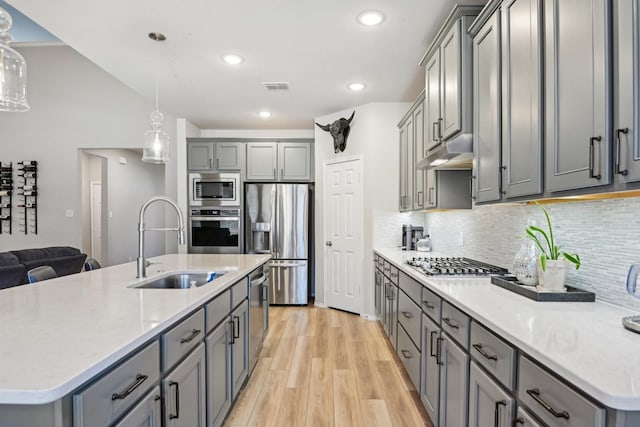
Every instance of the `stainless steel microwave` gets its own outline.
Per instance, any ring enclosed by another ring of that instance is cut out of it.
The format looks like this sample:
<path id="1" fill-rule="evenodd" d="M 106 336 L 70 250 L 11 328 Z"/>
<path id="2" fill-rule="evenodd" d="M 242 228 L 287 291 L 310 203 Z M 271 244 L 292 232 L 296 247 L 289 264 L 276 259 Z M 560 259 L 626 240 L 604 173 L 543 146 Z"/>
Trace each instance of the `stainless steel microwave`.
<path id="1" fill-rule="evenodd" d="M 240 174 L 236 173 L 191 173 L 189 176 L 189 202 L 190 206 L 240 206 L 241 201 L 240 196 L 241 192 L 240 185 Z"/>

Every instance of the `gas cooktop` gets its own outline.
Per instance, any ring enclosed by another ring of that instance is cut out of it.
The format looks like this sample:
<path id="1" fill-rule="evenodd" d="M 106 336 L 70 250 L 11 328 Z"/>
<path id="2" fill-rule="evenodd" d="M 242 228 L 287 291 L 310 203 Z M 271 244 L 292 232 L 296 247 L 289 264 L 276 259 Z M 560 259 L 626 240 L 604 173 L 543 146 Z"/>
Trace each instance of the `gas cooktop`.
<path id="1" fill-rule="evenodd" d="M 471 277 L 480 276 L 503 275 L 508 274 L 508 270 L 500 267 L 463 257 L 412 257 L 411 259 L 407 259 L 406 263 L 421 272 L 429 276 L 466 276 Z"/>

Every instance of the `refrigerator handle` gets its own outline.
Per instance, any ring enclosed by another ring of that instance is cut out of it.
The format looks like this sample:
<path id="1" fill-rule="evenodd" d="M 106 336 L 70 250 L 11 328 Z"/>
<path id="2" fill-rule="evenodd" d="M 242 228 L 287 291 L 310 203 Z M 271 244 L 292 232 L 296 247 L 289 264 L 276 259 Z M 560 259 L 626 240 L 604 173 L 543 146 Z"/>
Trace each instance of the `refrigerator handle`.
<path id="1" fill-rule="evenodd" d="M 271 221 L 270 244 L 269 248 L 273 257 L 278 258 L 279 252 L 277 246 L 277 236 L 279 232 L 278 221 L 278 211 L 277 202 L 278 204 L 277 195 L 277 188 L 274 183 L 271 195 L 271 200 L 272 212 Z"/>

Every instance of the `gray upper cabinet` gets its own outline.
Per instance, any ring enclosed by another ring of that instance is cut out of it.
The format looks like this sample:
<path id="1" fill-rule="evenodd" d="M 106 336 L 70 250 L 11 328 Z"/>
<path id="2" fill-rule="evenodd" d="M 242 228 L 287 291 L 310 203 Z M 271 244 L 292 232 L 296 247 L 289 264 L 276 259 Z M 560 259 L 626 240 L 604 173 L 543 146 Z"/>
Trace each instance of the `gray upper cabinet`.
<path id="1" fill-rule="evenodd" d="M 469 427 L 495 426 L 498 427 L 512 427 L 515 399 L 508 394 L 473 361 L 470 365 L 469 390 Z"/>
<path id="2" fill-rule="evenodd" d="M 313 145 L 308 143 L 298 142 L 260 142 L 256 143 L 247 143 L 246 164 L 246 179 L 249 181 L 309 181 L 313 180 Z"/>
<path id="3" fill-rule="evenodd" d="M 500 30 L 502 49 L 502 66 L 501 70 L 502 80 L 502 190 L 508 198 L 539 194 L 543 191 L 542 168 L 543 120 L 542 111 L 542 70 L 541 39 L 542 33 L 541 0 L 507 0 L 502 3 L 501 10 L 502 24 Z"/>
<path id="4" fill-rule="evenodd" d="M 462 108 L 460 96 L 462 75 L 461 69 L 462 65 L 461 52 L 461 26 L 460 22 L 456 22 L 446 35 L 440 47 L 441 57 L 441 91 L 442 95 L 441 100 L 442 129 L 441 132 L 444 139 L 448 138 L 461 130 L 462 125 L 461 108 Z"/>
<path id="5" fill-rule="evenodd" d="M 437 49 L 425 63 L 426 76 L 425 87 L 425 107 L 424 115 L 425 123 L 424 127 L 425 133 L 428 133 L 428 137 L 425 142 L 425 149 L 430 150 L 442 143 L 442 121 L 440 111 L 440 106 L 441 102 L 440 95 L 440 51 Z M 418 160 L 424 157 L 424 151 Z"/>
<path id="6" fill-rule="evenodd" d="M 412 203 L 411 198 L 412 192 L 410 175 L 412 175 L 412 169 L 410 163 L 412 157 L 413 123 L 413 118 L 411 114 L 399 125 L 400 131 L 400 146 L 399 150 L 400 156 L 400 164 L 399 169 L 400 173 L 399 180 L 399 205 L 400 211 L 407 211 L 412 209 Z"/>
<path id="7" fill-rule="evenodd" d="M 473 38 L 474 114 L 473 137 L 474 165 L 473 169 L 474 187 L 474 199 L 478 202 L 494 201 L 501 198 L 500 182 L 501 178 L 501 160 L 500 151 L 501 145 L 500 112 L 500 24 L 499 11 L 496 11 Z"/>
<path id="8" fill-rule="evenodd" d="M 425 68 L 425 100 L 424 129 L 426 136 L 426 150 L 433 150 L 443 143 L 461 133 L 472 133 L 472 45 L 467 30 L 474 19 L 483 8 L 478 6 L 455 6 L 420 62 Z"/>
<path id="9" fill-rule="evenodd" d="M 414 134 L 413 154 L 412 156 L 413 162 L 412 166 L 413 174 L 413 209 L 416 210 L 425 208 L 425 170 L 415 168 L 415 163 L 423 158 L 425 154 L 424 143 L 425 136 L 424 129 L 425 122 L 424 113 L 424 98 L 420 101 L 413 112 Z"/>
<path id="10" fill-rule="evenodd" d="M 638 0 L 619 0 L 614 2 L 615 11 L 614 32 L 614 93 L 615 97 L 614 114 L 614 173 L 619 182 L 630 182 L 640 180 L 640 138 L 638 132 L 640 121 L 640 42 L 639 26 L 640 22 L 640 7 Z"/>
<path id="11" fill-rule="evenodd" d="M 426 179 L 425 183 L 426 189 L 426 194 L 425 209 L 467 209 L 471 208 L 471 171 L 467 170 L 435 170 L 429 169 L 426 173 Z"/>
<path id="12" fill-rule="evenodd" d="M 162 381 L 162 389 L 164 397 L 164 427 L 202 427 L 206 426 L 205 387 L 205 347 L 202 343 Z"/>
<path id="13" fill-rule="evenodd" d="M 188 170 L 193 171 L 239 171 L 243 169 L 244 159 L 244 144 L 237 142 L 188 142 Z"/>
<path id="14" fill-rule="evenodd" d="M 611 122 L 609 114 L 610 100 L 610 66 L 611 61 L 610 42 L 610 0 L 545 0 L 545 84 L 546 130 L 545 148 L 546 188 L 550 191 L 569 190 L 611 184 Z"/>

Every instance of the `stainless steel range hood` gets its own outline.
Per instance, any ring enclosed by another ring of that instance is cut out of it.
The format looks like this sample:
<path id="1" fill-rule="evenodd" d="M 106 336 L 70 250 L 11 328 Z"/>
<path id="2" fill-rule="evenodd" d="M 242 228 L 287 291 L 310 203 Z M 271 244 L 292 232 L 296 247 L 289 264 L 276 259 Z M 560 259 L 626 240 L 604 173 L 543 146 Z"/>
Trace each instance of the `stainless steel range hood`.
<path id="1" fill-rule="evenodd" d="M 473 137 L 471 133 L 463 133 L 445 142 L 445 141 L 433 149 L 427 152 L 427 156 L 416 164 L 416 169 L 471 169 L 473 158 Z"/>

